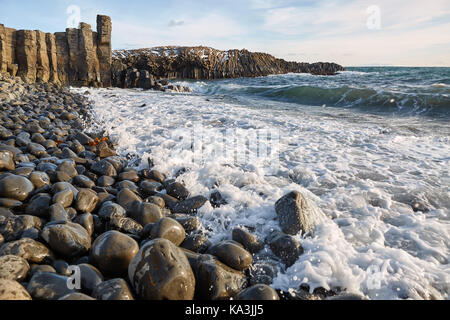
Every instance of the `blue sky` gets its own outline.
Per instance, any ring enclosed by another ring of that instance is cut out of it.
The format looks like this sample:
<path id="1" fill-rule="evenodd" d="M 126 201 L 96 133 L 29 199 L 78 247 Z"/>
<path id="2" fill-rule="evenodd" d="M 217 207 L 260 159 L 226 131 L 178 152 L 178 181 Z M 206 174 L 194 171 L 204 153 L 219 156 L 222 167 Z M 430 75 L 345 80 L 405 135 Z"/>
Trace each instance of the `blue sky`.
<path id="1" fill-rule="evenodd" d="M 252 51 L 267 52 L 284 59 L 303 62 L 332 61 L 348 66 L 366 65 L 443 66 L 450 66 L 450 0 L 359 0 L 355 1 L 333 0 L 304 1 L 300 0 L 209 0 L 205 1 L 183 0 L 118 1 L 90 0 L 34 0 L 0 0 L 0 23 L 18 29 L 37 29 L 47 32 L 63 31 L 67 26 L 69 15 L 66 10 L 72 5 L 80 7 L 81 20 L 95 27 L 96 13 L 111 15 L 113 23 L 113 45 L 114 49 L 148 47 L 164 45 L 203 45 L 223 49 L 245 48 Z"/>

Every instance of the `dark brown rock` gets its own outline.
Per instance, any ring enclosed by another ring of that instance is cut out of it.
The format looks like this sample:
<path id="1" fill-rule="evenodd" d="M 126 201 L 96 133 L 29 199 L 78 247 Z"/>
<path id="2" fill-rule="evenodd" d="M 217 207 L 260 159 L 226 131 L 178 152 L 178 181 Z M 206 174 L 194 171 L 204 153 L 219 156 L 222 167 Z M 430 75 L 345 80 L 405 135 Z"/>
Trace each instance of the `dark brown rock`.
<path id="1" fill-rule="evenodd" d="M 94 290 L 92 296 L 99 300 L 111 300 L 115 301 L 122 300 L 134 300 L 134 297 L 132 291 L 125 280 L 118 278 L 110 280 L 100 283 Z"/>
<path id="2" fill-rule="evenodd" d="M 178 247 L 184 240 L 186 236 L 185 230 L 182 225 L 175 220 L 170 218 L 164 218 L 160 219 L 152 229 L 151 234 L 152 239 L 162 238 L 166 239 L 170 241 Z"/>

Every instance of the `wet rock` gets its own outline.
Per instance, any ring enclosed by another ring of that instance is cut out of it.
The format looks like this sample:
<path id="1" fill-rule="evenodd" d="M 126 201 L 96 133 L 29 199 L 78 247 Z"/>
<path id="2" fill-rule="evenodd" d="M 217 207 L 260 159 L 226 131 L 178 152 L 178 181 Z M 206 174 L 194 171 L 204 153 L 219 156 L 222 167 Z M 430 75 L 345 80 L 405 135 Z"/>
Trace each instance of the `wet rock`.
<path id="1" fill-rule="evenodd" d="M 25 211 L 27 214 L 36 216 L 40 217 L 44 217 L 48 216 L 48 213 L 49 209 L 52 199 L 50 195 L 45 193 L 41 193 L 32 197 Z"/>
<path id="2" fill-rule="evenodd" d="M 28 262 L 23 258 L 18 256 L 10 255 L 0 256 L 0 278 L 4 278 L 21 282 L 25 280 L 30 269 Z"/>
<path id="3" fill-rule="evenodd" d="M 93 266 L 89 264 L 79 264 L 78 267 L 80 268 L 81 278 L 81 283 L 82 289 L 89 293 L 93 291 L 95 287 L 96 287 L 103 282 L 103 276 L 99 270 Z"/>
<path id="4" fill-rule="evenodd" d="M 19 282 L 12 280 L 4 278 L 0 278 L 0 301 L 7 301 L 16 300 L 21 301 L 28 300 L 32 300 L 31 296 L 30 295 L 27 291 Z"/>
<path id="5" fill-rule="evenodd" d="M 165 202 L 163 198 L 156 196 L 152 196 L 146 199 L 150 203 L 152 203 L 158 205 L 161 209 L 165 208 Z"/>
<path id="6" fill-rule="evenodd" d="M 22 215 L 18 216 L 12 216 L 8 218 L 0 218 L 0 232 L 3 236 L 6 241 L 13 241 L 17 240 L 22 237 L 24 232 L 32 228 L 36 227 L 40 228 L 42 224 L 39 218 L 33 216 L 27 215 Z"/>
<path id="7" fill-rule="evenodd" d="M 33 228 L 28 229 L 25 231 L 23 233 L 21 237 L 24 238 L 29 238 L 33 240 L 37 240 L 39 239 L 40 231 L 37 229 L 33 227 Z"/>
<path id="8" fill-rule="evenodd" d="M 251 234 L 247 231 L 241 228 L 235 228 L 232 232 L 232 238 L 233 240 L 242 244 L 246 250 L 248 250 L 250 253 L 255 254 L 262 250 L 264 247 L 264 243 L 257 238 L 256 236 Z"/>
<path id="9" fill-rule="evenodd" d="M 85 213 L 91 213 L 95 208 L 97 204 L 98 200 L 97 194 L 93 191 L 90 189 L 81 189 L 78 194 L 76 198 L 75 204 L 75 208 L 79 211 Z"/>
<path id="10" fill-rule="evenodd" d="M 61 204 L 57 203 L 50 206 L 49 211 L 50 217 L 50 221 L 68 221 L 69 219 L 69 217 L 65 209 Z"/>
<path id="11" fill-rule="evenodd" d="M 45 186 L 50 184 L 50 179 L 48 175 L 45 172 L 35 171 L 30 174 L 29 179 L 37 190 L 44 187 Z"/>
<path id="12" fill-rule="evenodd" d="M 308 233 L 313 231 L 316 225 L 315 216 L 312 208 L 307 199 L 299 192 L 294 191 L 284 196 L 275 203 L 275 208 L 279 221 L 281 227 L 284 233 L 292 235 L 298 234 L 299 232 Z"/>
<path id="13" fill-rule="evenodd" d="M 106 176 L 115 177 L 117 176 L 117 172 L 115 168 L 110 162 L 105 159 L 102 160 L 97 162 L 90 168 L 93 172 L 102 176 Z"/>
<path id="14" fill-rule="evenodd" d="M 102 206 L 98 213 L 99 217 L 105 220 L 105 221 L 109 221 L 114 217 L 126 217 L 126 211 L 123 207 L 116 203 L 110 202 L 112 201 L 108 201 L 102 204 Z"/>
<path id="15" fill-rule="evenodd" d="M 79 175 L 75 177 L 73 181 L 73 184 L 81 188 L 87 188 L 89 189 L 95 187 L 95 183 L 90 179 L 87 177 L 83 175 Z"/>
<path id="16" fill-rule="evenodd" d="M 55 260 L 52 264 L 52 266 L 58 274 L 65 276 L 71 276 L 72 274 L 72 273 L 69 269 L 69 265 L 66 261 L 62 260 Z"/>
<path id="17" fill-rule="evenodd" d="M 196 264 L 197 294 L 199 299 L 206 300 L 224 300 L 232 298 L 238 293 L 247 287 L 247 280 L 244 274 L 227 266 L 219 261 L 207 255 L 203 255 L 197 260 Z"/>
<path id="18" fill-rule="evenodd" d="M 136 171 L 134 170 L 129 170 L 131 171 L 126 171 L 119 174 L 118 179 L 120 181 L 128 180 L 136 183 L 139 182 L 140 179 Z"/>
<path id="19" fill-rule="evenodd" d="M 91 240 L 90 236 L 86 230 L 78 224 L 70 222 L 67 222 L 63 224 L 48 224 L 43 230 L 41 236 L 49 245 L 54 251 L 65 257 L 70 258 L 80 256 L 88 252 L 91 246 Z"/>
<path id="20" fill-rule="evenodd" d="M 214 208 L 218 208 L 222 206 L 227 204 L 227 201 L 223 198 L 222 194 L 218 191 L 214 191 L 211 195 L 210 198 L 210 202 L 213 207 Z"/>
<path id="21" fill-rule="evenodd" d="M 21 257 L 25 259 L 30 263 L 41 263 L 53 260 L 53 257 L 49 249 L 44 245 L 34 240 L 28 238 L 24 238 L 19 240 L 3 244 L 0 250 L 0 256 L 9 255 L 15 255 Z"/>
<path id="22" fill-rule="evenodd" d="M 115 230 L 132 235 L 139 236 L 143 230 L 143 226 L 131 218 L 125 217 L 113 216 L 115 217 L 112 217 L 109 223 L 111 229 Z"/>
<path id="23" fill-rule="evenodd" d="M 142 181 L 139 186 L 141 190 L 145 196 L 153 196 L 155 195 L 163 189 L 163 185 L 161 183 L 157 182 Z"/>
<path id="24" fill-rule="evenodd" d="M 70 293 L 58 299 L 59 300 L 78 301 L 84 301 L 97 300 L 85 294 L 81 293 Z"/>
<path id="25" fill-rule="evenodd" d="M 186 233 L 191 233 L 191 232 L 199 230 L 202 226 L 202 224 L 199 218 L 183 214 L 173 214 L 175 215 L 170 215 L 169 217 L 175 220 L 182 225 L 185 230 Z"/>
<path id="26" fill-rule="evenodd" d="M 2 234 L 0 234 L 0 247 L 4 244 L 5 240 Z"/>
<path id="27" fill-rule="evenodd" d="M 68 283 L 71 283 L 70 278 L 53 273 L 44 272 L 40 272 L 33 275 L 33 276 L 28 284 L 27 291 L 32 295 L 33 299 L 42 300 L 57 300 L 62 297 L 68 294 L 74 293 L 77 291 L 69 288 Z"/>
<path id="28" fill-rule="evenodd" d="M 65 182 L 56 182 L 52 187 L 52 193 L 55 194 L 60 192 L 64 190 L 70 189 L 73 193 L 74 194 L 74 198 L 76 198 L 79 192 L 77 188 L 75 188 L 72 184 Z"/>
<path id="29" fill-rule="evenodd" d="M 174 206 L 173 210 L 171 209 L 174 213 L 181 213 L 190 214 L 195 213 L 197 209 L 201 208 L 208 200 L 205 197 L 201 196 L 196 196 L 179 202 Z"/>
<path id="30" fill-rule="evenodd" d="M 93 291 L 92 296 L 99 300 L 110 300 L 114 301 L 123 300 L 134 300 L 133 296 L 132 291 L 125 280 L 118 278 L 100 283 Z"/>
<path id="31" fill-rule="evenodd" d="M 249 271 L 249 281 L 250 285 L 262 284 L 271 285 L 276 276 L 277 276 L 278 272 L 277 262 L 273 261 L 274 262 L 268 261 L 261 261 L 254 263 L 251 267 Z"/>
<path id="32" fill-rule="evenodd" d="M 109 176 L 100 176 L 97 181 L 97 185 L 100 187 L 109 187 L 115 184 L 115 179 Z"/>
<path id="33" fill-rule="evenodd" d="M 72 190 L 70 189 L 65 189 L 53 195 L 52 202 L 56 204 L 59 204 L 64 208 L 70 207 L 72 204 L 74 199 L 74 195 Z"/>
<path id="34" fill-rule="evenodd" d="M 195 278 L 193 272 L 184 252 L 167 239 L 155 239 L 145 244 L 129 265 L 129 279 L 141 299 L 148 300 L 191 300 L 194 298 L 195 284 Z"/>
<path id="35" fill-rule="evenodd" d="M 169 218 L 160 219 L 152 229 L 151 234 L 151 238 L 154 239 L 161 238 L 166 239 L 170 241 L 178 247 L 184 240 L 186 235 L 184 228 L 176 220 Z"/>
<path id="36" fill-rule="evenodd" d="M 57 170 L 59 172 L 63 172 L 71 179 L 75 178 L 78 174 L 78 173 L 75 167 L 75 163 L 71 160 L 65 160 L 60 164 L 58 165 Z"/>
<path id="37" fill-rule="evenodd" d="M 4 150 L 5 151 L 0 151 L 0 169 L 1 171 L 5 170 L 9 170 L 10 171 L 15 169 L 14 158 L 14 156 L 12 152 Z"/>
<path id="38" fill-rule="evenodd" d="M 157 196 L 163 199 L 164 202 L 166 207 L 172 211 L 174 210 L 176 206 L 179 202 L 179 200 L 169 195 L 161 193 L 158 193 Z"/>
<path id="39" fill-rule="evenodd" d="M 251 254 L 247 251 L 241 247 L 232 242 L 228 241 L 223 241 L 218 244 L 211 246 L 208 251 L 211 254 L 215 256 L 222 262 L 228 266 L 236 270 L 241 271 L 248 269 L 252 263 L 253 259 Z"/>
<path id="40" fill-rule="evenodd" d="M 18 200 L 23 202 L 34 189 L 33 184 L 26 178 L 21 176 L 13 175 L 8 175 L 0 180 L 0 197 L 8 198 Z"/>
<path id="41" fill-rule="evenodd" d="M 141 202 L 142 202 L 142 198 L 141 198 L 129 189 L 122 189 L 117 195 L 117 203 L 123 207 L 127 212 L 131 212 L 135 207 L 137 205 Z"/>
<path id="42" fill-rule="evenodd" d="M 165 216 L 162 213 L 161 208 L 154 204 L 142 202 L 138 204 L 140 205 L 136 205 L 134 209 L 130 212 L 129 216 L 143 226 L 144 226 L 150 223 L 156 223 Z"/>
<path id="43" fill-rule="evenodd" d="M 174 182 L 174 183 L 169 184 L 166 189 L 167 193 L 168 194 L 180 200 L 184 200 L 188 198 L 190 196 L 190 192 L 189 191 L 185 186 L 178 182 Z"/>
<path id="44" fill-rule="evenodd" d="M 46 150 L 45 147 L 40 144 L 34 143 L 29 143 L 27 147 L 27 151 L 38 158 L 45 155 L 46 154 Z"/>
<path id="45" fill-rule="evenodd" d="M 6 208 L 17 208 L 22 207 L 23 203 L 20 201 L 12 199 L 0 198 L 0 206 Z"/>
<path id="46" fill-rule="evenodd" d="M 109 231 L 99 236 L 94 242 L 90 254 L 89 261 L 100 269 L 103 274 L 114 276 L 119 276 L 124 274 L 127 272 L 129 264 L 139 251 L 139 247 L 136 241 L 130 237 L 117 231 Z"/>
<path id="47" fill-rule="evenodd" d="M 94 222 L 93 215 L 90 213 L 84 213 L 86 214 L 79 215 L 73 220 L 76 224 L 77 223 L 83 227 L 88 233 L 91 237 L 94 231 Z"/>
<path id="48" fill-rule="evenodd" d="M 253 286 L 244 290 L 237 294 L 234 298 L 235 300 L 254 301 L 264 301 L 279 300 L 279 297 L 277 293 L 274 289 L 267 285 L 263 284 L 260 284 Z"/>
<path id="49" fill-rule="evenodd" d="M 270 248 L 275 255 L 280 258 L 283 262 L 288 267 L 292 266 L 298 259 L 301 254 L 303 254 L 303 249 L 301 245 L 293 236 L 285 234 L 281 232 L 275 231 L 268 236 L 266 240 L 268 243 Z"/>
<path id="50" fill-rule="evenodd" d="M 154 180 L 160 183 L 162 183 L 166 180 L 166 176 L 162 173 L 158 171 L 154 170 L 152 170 L 148 172 L 147 171 L 144 177 L 148 179 Z"/>
<path id="51" fill-rule="evenodd" d="M 86 134 L 82 132 L 77 130 L 77 131 L 74 137 L 77 140 L 82 144 L 84 145 L 88 145 L 94 142 L 94 140 Z"/>
<path id="52" fill-rule="evenodd" d="M 108 142 L 102 141 L 97 147 L 97 153 L 100 158 L 105 158 L 113 156 L 117 155 L 116 154 L 116 152 L 110 148 L 109 147 L 107 143 Z"/>
<path id="53" fill-rule="evenodd" d="M 32 276 L 37 273 L 47 272 L 52 273 L 56 273 L 56 271 L 52 266 L 48 265 L 32 265 L 31 268 L 31 274 Z"/>
<path id="54" fill-rule="evenodd" d="M 181 247 L 194 252 L 199 253 L 205 253 L 211 245 L 211 243 L 207 237 L 202 234 L 192 234 L 187 237 L 186 238 L 181 245 Z"/>

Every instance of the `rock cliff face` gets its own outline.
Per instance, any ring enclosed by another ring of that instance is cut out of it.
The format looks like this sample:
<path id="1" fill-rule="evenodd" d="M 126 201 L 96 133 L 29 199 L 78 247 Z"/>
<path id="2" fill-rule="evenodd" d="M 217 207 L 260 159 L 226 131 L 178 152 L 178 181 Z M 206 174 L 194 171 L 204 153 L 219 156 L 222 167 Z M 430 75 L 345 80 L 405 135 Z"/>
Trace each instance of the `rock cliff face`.
<path id="1" fill-rule="evenodd" d="M 113 84 L 120 87 L 126 87 L 127 77 L 133 69 L 138 70 L 141 74 L 146 71 L 159 78 L 173 79 L 177 78 L 194 79 L 202 79 L 206 80 L 213 79 L 266 76 L 271 74 L 298 73 L 311 73 L 317 75 L 333 75 L 345 69 L 341 66 L 333 63 L 318 63 L 310 64 L 306 63 L 288 62 L 264 53 L 255 53 L 245 50 L 236 50 L 222 51 L 207 47 L 156 47 L 148 49 L 128 50 L 118 50 L 113 52 L 112 72 Z"/>
<path id="2" fill-rule="evenodd" d="M 89 24 L 81 23 L 79 29 L 68 28 L 65 32 L 58 32 L 54 34 L 28 30 L 17 30 L 5 27 L 0 23 L 0 72 L 7 73 L 12 76 L 19 76 L 28 83 L 38 82 L 80 86 L 99 86 L 106 87 L 111 86 L 111 64 L 112 60 L 111 41 L 112 25 L 110 17 L 99 15 L 97 19 L 97 32 L 93 32 Z"/>

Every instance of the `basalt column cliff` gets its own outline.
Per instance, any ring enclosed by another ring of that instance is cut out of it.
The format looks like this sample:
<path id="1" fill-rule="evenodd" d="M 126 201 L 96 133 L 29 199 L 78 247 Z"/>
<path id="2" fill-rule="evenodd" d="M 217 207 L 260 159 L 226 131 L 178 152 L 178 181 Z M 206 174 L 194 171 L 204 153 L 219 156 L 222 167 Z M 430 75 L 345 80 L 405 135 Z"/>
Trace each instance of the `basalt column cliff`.
<path id="1" fill-rule="evenodd" d="M 92 31 L 91 26 L 85 23 L 81 23 L 79 29 L 69 28 L 64 32 L 58 32 L 54 34 L 38 31 L 10 29 L 0 23 L 0 72 L 8 73 L 12 76 L 19 76 L 28 83 L 41 82 L 47 82 L 64 85 L 104 87 L 111 87 L 111 63 L 112 59 L 111 44 L 112 23 L 109 16 L 97 15 L 97 32 Z"/>

